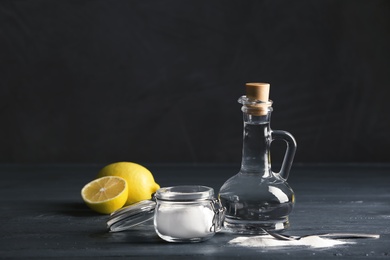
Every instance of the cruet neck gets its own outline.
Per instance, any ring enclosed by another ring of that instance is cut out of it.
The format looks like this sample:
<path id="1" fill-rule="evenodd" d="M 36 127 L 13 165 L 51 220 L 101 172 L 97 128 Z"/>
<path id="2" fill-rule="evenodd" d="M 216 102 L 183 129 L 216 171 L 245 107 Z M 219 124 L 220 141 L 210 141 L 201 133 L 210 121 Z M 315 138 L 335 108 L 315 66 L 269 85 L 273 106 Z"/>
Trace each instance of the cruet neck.
<path id="1" fill-rule="evenodd" d="M 243 112 L 244 127 L 243 140 L 242 160 L 240 172 L 246 175 L 259 175 L 263 177 L 271 177 L 272 175 L 271 169 L 270 154 L 271 135 L 270 120 L 272 109 L 271 105 L 272 101 L 268 102 L 259 102 L 257 101 L 248 103 L 247 97 L 243 96 L 238 100 L 243 102 L 242 110 Z M 260 107 L 252 105 L 254 104 L 259 104 L 263 105 L 264 103 L 267 105 Z"/>

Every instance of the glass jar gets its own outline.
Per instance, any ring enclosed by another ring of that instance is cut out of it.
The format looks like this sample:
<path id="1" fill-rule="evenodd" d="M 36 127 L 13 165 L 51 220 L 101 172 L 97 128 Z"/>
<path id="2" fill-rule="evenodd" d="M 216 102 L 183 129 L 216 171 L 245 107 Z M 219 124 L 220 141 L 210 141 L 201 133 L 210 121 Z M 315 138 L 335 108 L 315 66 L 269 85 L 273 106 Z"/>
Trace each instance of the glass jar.
<path id="1" fill-rule="evenodd" d="M 152 200 L 143 201 L 126 207 L 113 213 L 107 223 L 111 232 L 124 231 L 153 218 L 153 222 L 154 228 L 159 237 L 170 242 L 200 242 L 209 239 L 213 236 L 220 230 L 224 216 L 224 209 L 218 200 L 214 198 L 214 189 L 204 186 L 191 185 L 189 186 L 177 186 L 161 188 L 157 191 Z"/>
<path id="2" fill-rule="evenodd" d="M 155 196 L 157 204 L 154 217 L 154 226 L 157 233 L 162 239 L 172 242 L 197 242 L 206 240 L 212 237 L 220 228 L 221 224 L 219 220 L 219 212 L 221 207 L 218 201 L 214 199 L 214 189 L 203 186 L 175 186 L 177 187 L 162 188 L 157 191 Z"/>

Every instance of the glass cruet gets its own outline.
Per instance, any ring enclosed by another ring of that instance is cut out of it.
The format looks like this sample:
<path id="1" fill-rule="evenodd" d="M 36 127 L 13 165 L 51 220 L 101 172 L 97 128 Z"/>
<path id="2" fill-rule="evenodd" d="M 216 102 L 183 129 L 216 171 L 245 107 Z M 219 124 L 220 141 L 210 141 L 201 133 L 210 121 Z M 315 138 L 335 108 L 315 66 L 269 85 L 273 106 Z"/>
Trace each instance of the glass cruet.
<path id="1" fill-rule="evenodd" d="M 225 217 L 223 225 L 225 231 L 230 232 L 248 234 L 265 234 L 263 230 L 281 232 L 290 226 L 288 217 L 292 210 L 295 202 L 294 192 L 286 181 L 288 177 L 292 164 L 296 149 L 296 143 L 294 138 L 290 133 L 280 130 L 271 130 L 270 125 L 270 120 L 272 109 L 272 101 L 268 99 L 270 83 L 246 83 L 246 95 L 239 98 L 238 102 L 242 104 L 243 119 L 244 123 L 243 138 L 243 145 L 241 167 L 239 172 L 224 183 L 220 189 L 219 194 L 219 198 L 222 204 L 226 209 Z M 270 148 L 273 140 L 284 140 L 287 147 L 281 167 L 278 173 L 272 171 L 271 166 Z"/>

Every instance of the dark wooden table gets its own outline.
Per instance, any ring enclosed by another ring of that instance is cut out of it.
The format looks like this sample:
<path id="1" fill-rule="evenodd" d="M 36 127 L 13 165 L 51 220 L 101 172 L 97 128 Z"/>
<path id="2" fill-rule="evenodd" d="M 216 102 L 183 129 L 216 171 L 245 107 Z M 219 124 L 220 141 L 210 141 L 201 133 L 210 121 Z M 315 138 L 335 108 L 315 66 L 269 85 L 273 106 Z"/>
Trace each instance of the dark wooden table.
<path id="1" fill-rule="evenodd" d="M 0 240 L 0 258 L 7 258 L 92 258 L 115 258 L 119 257 L 158 258 L 206 257 L 219 258 L 260 258 L 264 259 L 307 258 L 327 258 L 341 256 L 347 256 L 355 258 L 390 258 L 390 165 L 301 165 L 295 164 L 292 169 L 289 182 L 296 194 L 296 205 L 290 217 L 291 227 L 286 233 L 298 235 L 321 232 L 351 232 L 380 234 L 380 239 L 364 239 L 354 240 L 356 244 L 343 245 L 331 248 L 317 249 L 302 247 L 270 248 L 253 248 L 235 247 L 228 244 L 234 235 L 221 233 L 206 242 L 193 244 L 178 244 L 165 242 L 158 238 L 151 227 L 145 226 L 128 232 L 108 233 L 106 229 L 107 216 L 94 213 L 85 206 L 80 197 L 80 191 L 84 184 L 95 178 L 98 171 L 103 165 L 0 165 L 0 207 L 1 211 Z M 189 184 L 198 184 L 213 187 L 216 192 L 226 179 L 238 172 L 238 165 L 145 165 L 152 171 L 157 182 L 162 186 Z"/>

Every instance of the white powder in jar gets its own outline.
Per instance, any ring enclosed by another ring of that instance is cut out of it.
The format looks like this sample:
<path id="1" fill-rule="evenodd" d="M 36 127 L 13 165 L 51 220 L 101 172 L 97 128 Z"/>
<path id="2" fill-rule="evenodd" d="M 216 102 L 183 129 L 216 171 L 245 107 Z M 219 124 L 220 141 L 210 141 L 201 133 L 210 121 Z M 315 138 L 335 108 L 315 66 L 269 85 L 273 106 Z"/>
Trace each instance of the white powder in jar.
<path id="1" fill-rule="evenodd" d="M 158 208 L 155 217 L 155 225 L 156 229 L 161 235 L 173 237 L 177 239 L 182 239 L 201 238 L 209 235 L 213 232 L 211 229 L 213 222 L 214 213 L 212 208 L 201 205 L 184 205 L 186 206 L 178 205 L 176 206 L 172 205 L 167 206 L 162 206 Z"/>
<path id="2" fill-rule="evenodd" d="M 315 235 L 302 238 L 299 240 L 279 240 L 273 237 L 268 235 L 262 236 L 255 236 L 241 237 L 237 237 L 229 241 L 229 244 L 247 247 L 263 247 L 261 248 L 270 247 L 275 247 L 298 246 L 305 246 L 313 248 L 322 248 L 331 247 L 344 244 L 352 243 L 354 242 L 347 242 L 333 239 L 323 238 Z"/>

